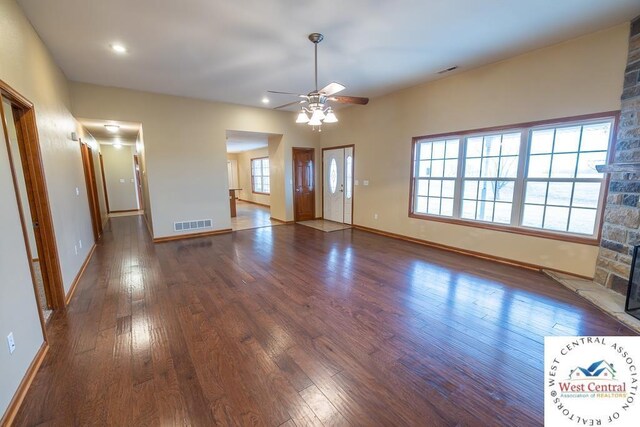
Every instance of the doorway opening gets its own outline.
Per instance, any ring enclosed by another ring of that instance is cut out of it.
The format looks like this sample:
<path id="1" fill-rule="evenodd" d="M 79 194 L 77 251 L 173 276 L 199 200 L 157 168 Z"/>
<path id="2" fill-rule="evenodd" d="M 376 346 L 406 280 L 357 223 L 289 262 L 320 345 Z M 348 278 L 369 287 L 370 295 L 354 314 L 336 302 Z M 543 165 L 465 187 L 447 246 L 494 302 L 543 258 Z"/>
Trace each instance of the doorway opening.
<path id="1" fill-rule="evenodd" d="M 0 80 L 0 116 L 16 197 L 36 298 L 43 329 L 46 322 L 54 310 L 65 308 L 64 292 L 61 272 L 45 178 L 36 125 L 34 107 L 31 103 Z"/>
<path id="2" fill-rule="evenodd" d="M 348 145 L 346 146 L 323 148 L 323 219 L 344 224 L 353 224 L 353 198 L 354 154 L 354 145 Z"/>
<path id="3" fill-rule="evenodd" d="M 144 215 L 150 233 L 150 217 L 146 180 L 144 149 L 141 123 L 115 120 L 79 118 L 79 121 L 96 142 L 95 147 L 83 143 L 83 162 L 86 158 L 85 175 L 91 176 L 87 180 L 87 187 L 92 211 L 92 215 L 103 225 L 95 227 L 99 229 L 103 227 L 108 218 L 133 215 Z M 95 193 L 95 204 L 91 202 L 91 193 Z"/>
<path id="4" fill-rule="evenodd" d="M 232 231 L 274 226 L 282 223 L 272 218 L 272 184 L 274 180 L 272 176 L 273 161 L 269 144 L 274 135 L 263 133 L 243 131 L 227 130 L 226 135 L 227 163 L 227 173 L 231 222 Z"/>
<path id="5" fill-rule="evenodd" d="M 94 240 L 96 243 L 101 238 L 103 230 L 103 223 L 101 216 L 98 189 L 94 160 L 95 157 L 93 148 L 88 144 L 80 140 L 81 157 L 82 159 L 88 198 L 89 207 L 92 225 Z"/>

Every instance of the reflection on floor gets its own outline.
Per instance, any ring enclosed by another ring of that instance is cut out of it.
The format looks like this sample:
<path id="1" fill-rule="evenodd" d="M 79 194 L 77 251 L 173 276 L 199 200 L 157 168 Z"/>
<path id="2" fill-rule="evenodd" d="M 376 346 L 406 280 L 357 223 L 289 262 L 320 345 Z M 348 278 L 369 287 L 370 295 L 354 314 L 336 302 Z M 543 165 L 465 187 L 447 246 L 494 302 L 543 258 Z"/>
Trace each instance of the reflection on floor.
<path id="1" fill-rule="evenodd" d="M 237 216 L 231 218 L 231 226 L 233 231 L 278 225 L 283 224 L 270 219 L 270 208 L 238 200 L 236 203 L 236 208 Z"/>
<path id="2" fill-rule="evenodd" d="M 142 215 L 144 214 L 144 210 L 133 210 L 135 211 L 121 212 L 115 212 L 109 213 L 109 217 L 120 217 L 138 215 Z"/>
<path id="3" fill-rule="evenodd" d="M 33 260 L 33 266 L 36 283 L 36 286 L 38 293 L 43 314 L 44 320 L 46 322 L 52 314 L 52 310 L 49 309 L 47 305 L 47 300 L 44 288 L 44 283 L 41 270 L 40 265 L 38 260 Z"/>
<path id="4" fill-rule="evenodd" d="M 351 225 L 327 220 L 310 220 L 306 221 L 298 222 L 298 224 L 306 226 L 320 230 L 325 232 L 329 232 L 347 229 L 351 228 Z"/>

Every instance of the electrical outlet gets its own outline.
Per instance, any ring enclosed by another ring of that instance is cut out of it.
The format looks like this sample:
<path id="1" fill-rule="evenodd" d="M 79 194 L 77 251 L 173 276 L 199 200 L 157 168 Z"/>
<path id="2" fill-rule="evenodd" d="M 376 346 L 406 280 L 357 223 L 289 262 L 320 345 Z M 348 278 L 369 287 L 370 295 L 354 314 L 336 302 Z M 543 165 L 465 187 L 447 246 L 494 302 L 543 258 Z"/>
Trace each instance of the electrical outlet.
<path id="1" fill-rule="evenodd" d="M 82 241 L 83 240 L 79 240 L 79 247 L 81 250 L 83 246 Z"/>
<path id="2" fill-rule="evenodd" d="M 378 218 L 378 214 L 376 213 L 374 213 L 374 220 L 377 220 Z"/>
<path id="3" fill-rule="evenodd" d="M 78 246 L 76 245 L 74 245 L 75 255 L 78 255 Z"/>
<path id="4" fill-rule="evenodd" d="M 7 337 L 7 341 L 9 350 L 9 353 L 12 354 L 14 353 L 16 347 L 12 331 Z"/>
<path id="5" fill-rule="evenodd" d="M 80 193 L 79 188 L 80 187 L 77 187 L 75 188 L 76 196 L 79 196 Z"/>
<path id="6" fill-rule="evenodd" d="M 354 185 L 357 186 L 359 185 L 359 180 L 356 179 L 354 182 Z"/>
<path id="7" fill-rule="evenodd" d="M 363 180 L 363 184 L 364 186 L 368 186 L 369 185 L 369 181 L 367 180 Z"/>

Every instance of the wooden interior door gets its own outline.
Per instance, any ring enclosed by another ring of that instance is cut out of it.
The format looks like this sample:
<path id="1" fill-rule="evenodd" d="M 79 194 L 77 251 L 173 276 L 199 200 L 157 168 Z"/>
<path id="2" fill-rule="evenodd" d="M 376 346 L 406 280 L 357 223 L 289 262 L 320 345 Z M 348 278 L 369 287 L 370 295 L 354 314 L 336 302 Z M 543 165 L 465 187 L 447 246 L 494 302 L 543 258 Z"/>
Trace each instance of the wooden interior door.
<path id="1" fill-rule="evenodd" d="M 9 155 L 12 156 L 7 127 L 11 123 L 15 128 L 17 144 L 16 163 L 21 165 L 22 172 L 19 177 L 15 169 L 16 165 L 11 161 L 11 168 L 25 241 L 28 249 L 30 246 L 27 227 L 32 227 L 34 234 L 34 238 L 44 289 L 46 301 L 41 302 L 37 290 L 33 266 L 30 264 L 36 295 L 36 300 L 40 307 L 45 306 L 50 309 L 61 309 L 65 307 L 65 297 L 61 270 L 45 178 L 33 104 L 0 80 L 0 94 L 2 98 L 0 105 L 0 117 Z M 22 209 L 18 179 L 24 180 L 28 203 L 28 213 Z M 46 336 L 41 309 L 39 313 L 42 326 Z M 31 250 L 27 249 L 28 255 L 32 257 Z"/>
<path id="2" fill-rule="evenodd" d="M 93 150 L 86 144 L 80 141 L 81 153 L 82 159 L 89 206 L 92 223 L 92 227 L 95 241 L 97 242 L 100 238 L 102 234 L 102 220 L 101 220 L 99 203 L 96 180 L 94 163 L 93 162 Z"/>
<path id="3" fill-rule="evenodd" d="M 144 211 L 144 203 L 142 187 L 142 181 L 141 177 L 139 159 L 138 155 L 134 155 L 134 159 L 136 182 L 137 191 L 139 204 L 139 209 Z"/>
<path id="4" fill-rule="evenodd" d="M 313 148 L 293 148 L 294 195 L 294 217 L 295 221 L 302 221 L 315 219 L 315 209 L 314 150 Z"/>

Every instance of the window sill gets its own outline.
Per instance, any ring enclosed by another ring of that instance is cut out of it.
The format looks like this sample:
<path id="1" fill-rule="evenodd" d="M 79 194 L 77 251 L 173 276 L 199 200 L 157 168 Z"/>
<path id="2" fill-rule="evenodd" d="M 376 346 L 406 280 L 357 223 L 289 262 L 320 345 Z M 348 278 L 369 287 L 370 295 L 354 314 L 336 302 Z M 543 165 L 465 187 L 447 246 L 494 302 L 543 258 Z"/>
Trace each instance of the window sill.
<path id="1" fill-rule="evenodd" d="M 548 239 L 595 246 L 599 246 L 599 238 L 584 236 L 570 235 L 526 228 L 522 227 L 516 227 L 508 225 L 501 225 L 477 221 L 466 220 L 462 219 L 422 214 L 409 213 L 409 217 L 422 220 L 434 221 L 476 228 L 485 229 L 517 234 Z"/>
<path id="2" fill-rule="evenodd" d="M 253 191 L 252 190 L 252 194 L 265 195 L 269 196 L 271 194 L 269 193 L 259 192 Z"/>

